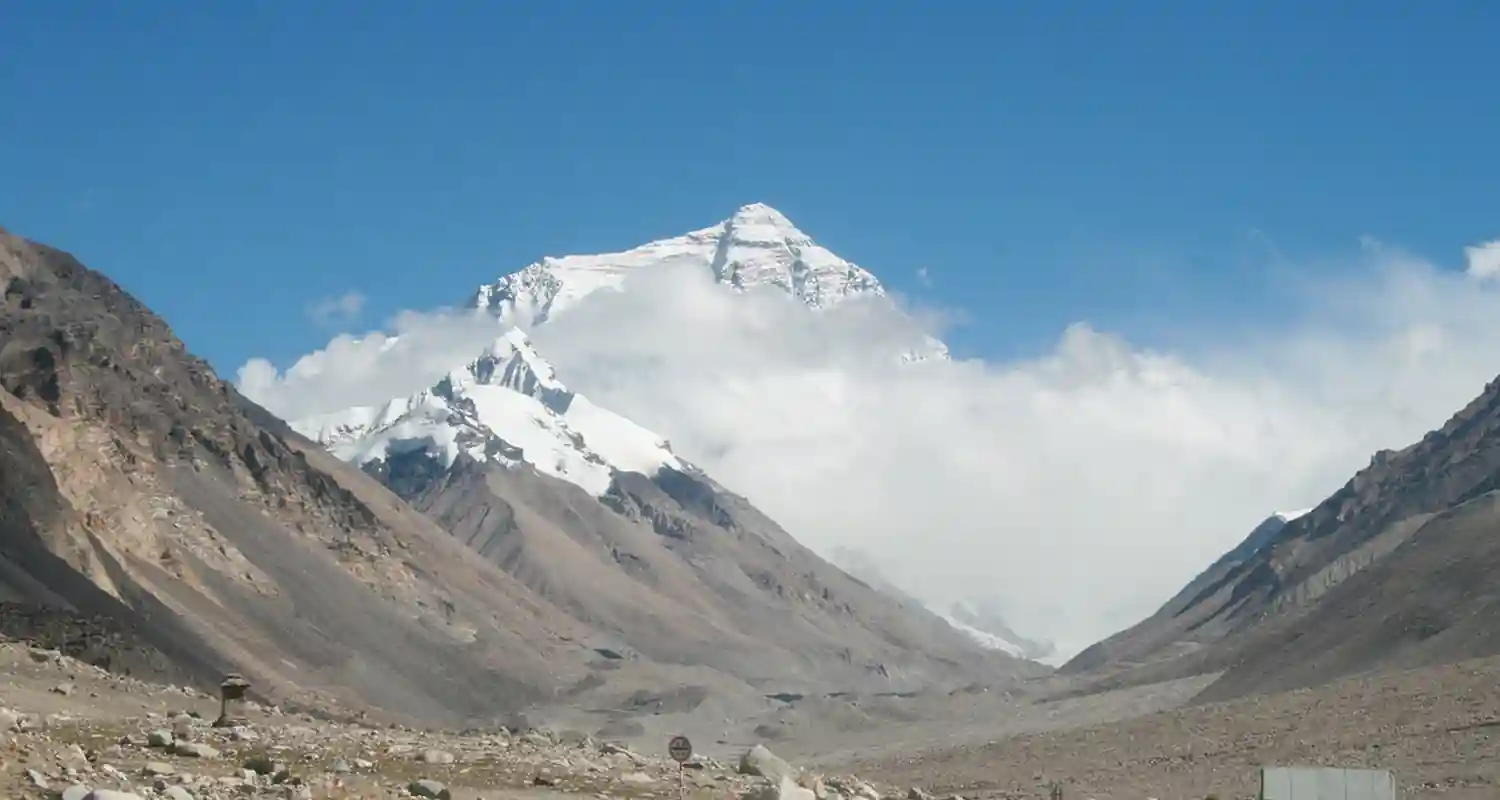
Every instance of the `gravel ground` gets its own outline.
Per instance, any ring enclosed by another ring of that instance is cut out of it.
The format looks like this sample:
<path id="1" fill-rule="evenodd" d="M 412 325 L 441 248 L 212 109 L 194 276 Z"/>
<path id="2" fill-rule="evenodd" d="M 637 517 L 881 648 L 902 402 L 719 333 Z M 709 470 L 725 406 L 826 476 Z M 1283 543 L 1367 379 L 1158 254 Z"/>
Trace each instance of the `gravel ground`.
<path id="1" fill-rule="evenodd" d="M 1211 705 L 1181 706 L 1208 678 L 1053 701 L 1006 695 L 916 698 L 908 702 L 905 719 L 871 730 L 852 731 L 815 723 L 820 706 L 801 709 L 796 738 L 770 745 L 803 766 L 802 782 L 820 788 L 823 800 L 939 797 L 1044 798 L 1052 781 L 1063 784 L 1065 798 L 1108 800 L 1254 798 L 1258 765 L 1316 764 L 1394 769 L 1404 799 L 1493 800 L 1500 794 L 1500 658 L 1439 668 L 1354 679 L 1318 689 Z M 678 766 L 639 742 L 631 749 L 568 731 L 447 732 L 336 723 L 252 705 L 244 728 L 212 728 L 219 702 L 193 690 L 153 685 L 105 672 L 57 653 L 8 642 L 0 653 L 0 797 L 81 797 L 82 789 L 118 789 L 146 798 L 408 798 L 421 786 L 459 798 L 538 798 L 585 795 L 597 798 L 676 797 Z M 689 798 L 779 798 L 764 778 L 738 774 L 734 751 L 719 748 L 686 771 Z"/>
<path id="2" fill-rule="evenodd" d="M 190 689 L 158 686 L 111 674 L 54 652 L 8 642 L 0 645 L 0 796 L 81 799 L 92 789 L 125 791 L 139 798 L 164 797 L 174 800 L 229 798 L 385 798 L 429 796 L 456 798 L 535 798 L 586 795 L 599 798 L 649 798 L 678 795 L 680 774 L 689 799 L 737 797 L 769 785 L 766 777 L 739 773 L 738 765 L 696 755 L 683 771 L 663 754 L 640 753 L 578 733 L 540 730 L 445 732 L 337 723 L 250 704 L 245 726 L 213 728 L 219 701 Z M 879 792 L 846 775 L 841 785 L 867 788 L 865 800 L 876 800 Z"/>
<path id="3" fill-rule="evenodd" d="M 920 786 L 937 795 L 959 794 L 967 798 L 1044 798 L 1052 781 L 1062 782 L 1066 798 L 1124 799 L 1160 798 L 1255 798 L 1260 765 L 1315 765 L 1393 769 L 1403 798 L 1445 798 L 1449 800 L 1493 800 L 1500 797 L 1500 659 L 1485 659 L 1436 668 L 1360 677 L 1316 689 L 1159 712 L 1120 722 L 1048 732 L 996 737 L 995 741 L 899 755 L 882 752 L 866 758 L 844 759 L 839 766 L 886 784 Z"/>

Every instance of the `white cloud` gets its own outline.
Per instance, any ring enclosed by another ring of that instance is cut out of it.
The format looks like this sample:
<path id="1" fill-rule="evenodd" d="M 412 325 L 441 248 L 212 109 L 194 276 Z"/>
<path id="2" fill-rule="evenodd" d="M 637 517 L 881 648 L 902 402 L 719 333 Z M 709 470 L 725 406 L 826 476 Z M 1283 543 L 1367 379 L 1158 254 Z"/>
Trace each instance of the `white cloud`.
<path id="1" fill-rule="evenodd" d="M 1480 280 L 1500 278 L 1500 238 L 1489 242 L 1465 248 L 1468 266 L 1467 271 L 1470 276 Z"/>
<path id="2" fill-rule="evenodd" d="M 1379 448 L 1405 446 L 1467 403 L 1500 368 L 1500 290 L 1367 241 L 1357 271 L 1304 284 L 1297 324 L 1259 331 L 1254 338 L 1214 343 L 1208 330 L 1191 352 L 1152 352 L 1082 323 L 1068 328 L 1045 357 L 1007 363 L 973 361 L 897 366 L 889 355 L 917 324 L 876 303 L 849 303 L 818 316 L 777 296 L 733 296 L 700 274 L 668 270 L 636 277 L 625 293 L 599 293 L 532 333 L 535 342 L 573 388 L 671 438 L 675 449 L 757 503 L 803 541 L 825 553 L 843 544 L 873 553 L 891 578 L 928 600 L 984 593 L 999 598 L 1019 632 L 1056 638 L 1070 652 L 1143 617 L 1273 510 L 1311 506 L 1337 488 Z M 264 361 L 249 362 L 240 372 L 243 391 L 289 417 L 375 402 L 416 389 L 470 356 L 496 333 L 495 323 L 450 311 L 405 315 L 394 323 L 399 336 L 340 337 L 281 374 Z"/>
<path id="3" fill-rule="evenodd" d="M 309 319 L 318 325 L 348 325 L 358 320 L 363 311 L 367 297 L 359 291 L 350 291 L 341 295 L 323 298 L 307 307 L 306 312 Z"/>
<path id="4" fill-rule="evenodd" d="M 425 387 L 457 365 L 470 361 L 487 345 L 493 342 L 499 331 L 495 320 L 449 309 L 426 312 L 403 311 L 390 321 L 391 332 L 372 331 L 363 335 L 339 334 L 321 349 L 302 357 L 283 373 L 266 359 L 252 358 L 238 370 L 237 385 L 243 393 L 284 418 L 295 419 L 308 414 L 379 402 Z"/>
<path id="5" fill-rule="evenodd" d="M 932 281 L 929 269 L 926 267 L 919 267 L 916 272 L 916 277 L 920 285 L 921 285 L 925 288 L 931 288 L 932 284 Z"/>

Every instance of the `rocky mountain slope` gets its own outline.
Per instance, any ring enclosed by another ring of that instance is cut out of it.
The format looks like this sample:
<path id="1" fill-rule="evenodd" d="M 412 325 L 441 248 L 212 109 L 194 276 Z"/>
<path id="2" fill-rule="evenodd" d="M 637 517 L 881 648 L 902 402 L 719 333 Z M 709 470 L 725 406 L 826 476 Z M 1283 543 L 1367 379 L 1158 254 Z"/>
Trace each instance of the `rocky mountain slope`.
<path id="1" fill-rule="evenodd" d="M 585 675 L 587 629 L 490 565 L 367 476 L 334 458 L 240 396 L 183 346 L 165 323 L 110 281 L 61 251 L 0 233 L 0 389 L 0 581 L 13 599 L 114 618 L 198 681 L 214 681 L 229 667 L 247 674 L 262 691 L 275 696 L 388 710 L 425 719 L 495 718 Z"/>
<path id="2" fill-rule="evenodd" d="M 674 453 L 663 439 L 569 390 L 519 329 L 509 329 L 484 353 L 413 396 L 294 423 L 296 427 L 377 478 L 476 551 L 562 610 L 601 632 L 601 650 L 679 665 L 704 665 L 780 691 L 898 690 L 1024 669 L 1015 659 L 985 650 L 919 605 L 876 591 L 822 560 L 744 500 Z"/>
<path id="3" fill-rule="evenodd" d="M 1262 530 L 1199 577 L 1149 619 L 1086 650 L 1063 668 L 1067 672 L 1131 669 L 1139 680 L 1196 671 L 1229 670 L 1204 696 L 1214 698 L 1311 685 L 1366 669 L 1431 665 L 1500 652 L 1500 594 L 1491 578 L 1500 568 L 1500 500 L 1500 383 L 1498 379 L 1439 429 L 1401 451 L 1381 451 L 1335 495 L 1266 536 Z"/>

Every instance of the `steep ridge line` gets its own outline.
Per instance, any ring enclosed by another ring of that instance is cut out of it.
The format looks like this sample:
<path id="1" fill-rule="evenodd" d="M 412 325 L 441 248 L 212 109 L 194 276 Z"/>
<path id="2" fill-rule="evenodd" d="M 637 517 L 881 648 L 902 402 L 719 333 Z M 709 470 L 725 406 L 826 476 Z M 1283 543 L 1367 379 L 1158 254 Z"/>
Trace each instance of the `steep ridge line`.
<path id="1" fill-rule="evenodd" d="M 1493 510 L 1493 493 L 1500 489 L 1500 381 L 1496 380 L 1439 428 L 1401 451 L 1383 451 L 1341 488 L 1308 513 L 1272 531 L 1258 530 L 1248 540 L 1199 576 L 1148 619 L 1087 649 L 1063 668 L 1066 674 L 1094 674 L 1100 687 L 1145 682 L 1181 675 L 1229 670 L 1204 696 L 1206 700 L 1312 685 L 1363 670 L 1436 664 L 1500 652 L 1500 640 L 1489 636 L 1483 627 L 1500 621 L 1490 588 L 1473 570 L 1500 569 L 1500 554 L 1490 546 L 1500 522 Z"/>

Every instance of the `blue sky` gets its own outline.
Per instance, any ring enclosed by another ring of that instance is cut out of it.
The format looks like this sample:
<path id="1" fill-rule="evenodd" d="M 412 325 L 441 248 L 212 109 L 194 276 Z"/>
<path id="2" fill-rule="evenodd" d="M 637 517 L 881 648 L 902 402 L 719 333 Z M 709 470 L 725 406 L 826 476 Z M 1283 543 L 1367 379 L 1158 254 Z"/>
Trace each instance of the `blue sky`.
<path id="1" fill-rule="evenodd" d="M 949 337 L 958 351 L 999 357 L 1044 349 L 1070 321 L 1085 319 L 1147 341 L 1278 314 L 1277 262 L 1331 260 L 1368 233 L 1459 267 L 1462 246 L 1498 235 L 1494 144 L 1500 137 L 1493 42 L 1500 6 L 1480 3 L 1096 2 L 922 4 L 885 2 L 215 3 L 57 1 L 7 5 L 0 84 L 0 226 L 71 250 L 139 295 L 225 374 L 254 354 L 282 363 L 326 341 L 331 332 L 308 320 L 307 306 L 354 289 L 369 295 L 364 322 L 375 325 L 397 309 L 455 302 L 473 285 L 545 255 L 615 249 L 713 223 L 746 201 L 770 202 L 830 248 L 926 301 L 967 310 L 971 324 Z"/>

